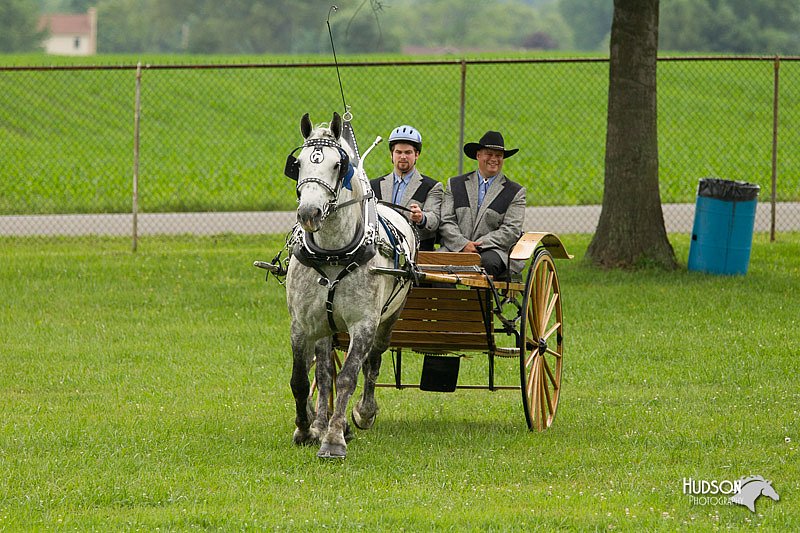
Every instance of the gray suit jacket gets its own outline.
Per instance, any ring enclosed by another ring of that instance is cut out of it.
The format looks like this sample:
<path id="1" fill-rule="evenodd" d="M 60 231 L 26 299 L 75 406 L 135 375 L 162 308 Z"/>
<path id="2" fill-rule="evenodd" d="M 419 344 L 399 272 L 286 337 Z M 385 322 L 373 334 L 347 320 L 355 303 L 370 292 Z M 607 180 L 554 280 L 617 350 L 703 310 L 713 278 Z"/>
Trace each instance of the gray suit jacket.
<path id="1" fill-rule="evenodd" d="M 508 253 L 523 232 L 523 228 L 526 204 L 526 189 L 501 173 L 495 178 L 488 190 L 481 206 L 478 209 L 478 180 L 477 171 L 448 179 L 446 191 L 442 202 L 440 232 L 442 249 L 452 251 L 461 251 L 469 241 L 482 241 L 481 250 L 494 249 L 500 256 L 508 267 Z"/>
<path id="2" fill-rule="evenodd" d="M 417 203 L 425 216 L 425 224 L 416 226 L 421 241 L 435 239 L 440 223 L 440 209 L 444 192 L 442 183 L 423 175 L 415 168 L 401 200 L 398 204 L 407 207 L 412 203 Z M 369 181 L 378 198 L 388 202 L 392 201 L 393 187 L 393 173 Z M 419 198 L 427 187 L 430 187 L 424 199 Z M 408 219 L 409 214 L 404 213 Z"/>

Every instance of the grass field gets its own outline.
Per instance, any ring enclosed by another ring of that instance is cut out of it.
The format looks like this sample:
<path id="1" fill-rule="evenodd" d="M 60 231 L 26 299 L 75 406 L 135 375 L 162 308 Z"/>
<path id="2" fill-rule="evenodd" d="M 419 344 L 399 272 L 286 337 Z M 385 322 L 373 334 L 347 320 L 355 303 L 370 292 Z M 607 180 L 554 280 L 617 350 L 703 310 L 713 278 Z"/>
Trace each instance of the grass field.
<path id="1" fill-rule="evenodd" d="M 127 239 L 81 240 L 0 240 L 0 336 L 3 356 L 0 362 L 0 530 L 184 530 L 199 529 L 356 530 L 607 530 L 750 529 L 785 531 L 800 529 L 799 393 L 797 378 L 800 259 L 800 234 L 782 234 L 775 244 L 756 234 L 749 273 L 742 277 L 717 277 L 684 271 L 600 271 L 582 262 L 587 236 L 562 236 L 576 260 L 559 262 L 565 317 L 565 368 L 561 401 L 554 427 L 542 434 L 527 432 L 518 392 L 459 391 L 451 394 L 379 389 L 381 410 L 374 429 L 356 434 L 344 462 L 319 462 L 313 448 L 292 447 L 293 407 L 289 385 L 288 321 L 283 289 L 251 266 L 252 260 L 271 257 L 282 245 L 282 237 L 151 238 L 133 255 Z M 781 501 L 759 498 L 755 514 L 740 506 L 694 504 L 683 491 L 683 480 L 734 480 L 753 474 L 772 480 Z M 478 353 L 462 363 L 464 378 L 486 375 Z M 671 236 L 680 263 L 686 264 L 689 236 Z M 499 378 L 516 379 L 517 363 L 500 361 Z M 383 377 L 390 375 L 391 361 L 386 357 Z"/>
<path id="2" fill-rule="evenodd" d="M 289 68 L 289 62 L 326 61 L 330 58 L 157 56 L 142 58 L 144 65 L 226 64 L 269 63 L 281 68 L 247 69 L 145 69 L 142 78 L 140 209 L 147 212 L 292 209 L 294 198 L 282 173 L 286 155 L 302 141 L 297 130 L 301 114 L 308 111 L 315 122 L 326 121 L 343 106 L 333 67 Z M 91 59 L 91 65 L 128 66 L 128 70 L 0 71 L 0 214 L 71 212 L 128 212 L 131 208 L 135 64 L 141 58 L 103 56 Z M 599 204 L 602 199 L 608 67 L 606 62 L 466 64 L 465 141 L 476 140 L 488 129 L 502 129 L 508 144 L 522 149 L 506 166 L 506 172 L 526 186 L 531 205 Z M 753 182 L 769 191 L 771 174 L 773 61 L 671 61 L 659 63 L 659 118 L 661 195 L 664 202 L 692 202 L 699 178 L 715 177 Z M 362 151 L 378 135 L 385 137 L 398 124 L 411 123 L 423 132 L 424 148 L 419 169 L 443 181 L 458 172 L 461 68 L 458 58 L 444 57 L 445 65 L 415 65 L 398 56 L 362 56 L 342 59 L 341 74 Z M 800 200 L 800 172 L 792 155 L 800 145 L 800 132 L 787 126 L 800 118 L 799 63 L 787 61 L 782 66 L 778 170 L 778 200 Z M 2 56 L 0 66 L 86 64 L 88 60 L 27 56 Z M 391 170 L 384 146 L 367 163 L 368 176 L 375 177 Z M 396 61 L 382 65 L 363 65 L 368 61 Z"/>

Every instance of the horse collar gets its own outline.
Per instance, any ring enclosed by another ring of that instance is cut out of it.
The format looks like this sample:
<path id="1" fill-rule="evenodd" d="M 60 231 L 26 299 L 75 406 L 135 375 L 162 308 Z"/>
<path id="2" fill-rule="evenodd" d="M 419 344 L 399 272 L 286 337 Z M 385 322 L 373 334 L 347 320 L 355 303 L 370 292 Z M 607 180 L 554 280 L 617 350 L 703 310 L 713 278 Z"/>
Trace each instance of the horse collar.
<path id="1" fill-rule="evenodd" d="M 326 265 L 340 266 L 355 262 L 361 265 L 366 264 L 376 253 L 375 246 L 378 231 L 377 222 L 377 212 L 375 202 L 369 197 L 362 198 L 364 216 L 353 238 L 349 244 L 341 248 L 333 250 L 321 248 L 314 242 L 313 235 L 297 227 L 296 234 L 293 240 L 295 244 L 292 254 L 303 264 L 309 267 L 316 268 Z"/>
<path id="2" fill-rule="evenodd" d="M 319 284 L 328 289 L 325 306 L 329 326 L 333 332 L 337 331 L 333 314 L 333 303 L 336 289 L 340 281 L 348 275 L 371 260 L 376 253 L 376 243 L 378 234 L 376 202 L 373 197 L 367 196 L 361 201 L 365 204 L 363 208 L 364 218 L 350 244 L 338 250 L 331 250 L 323 249 L 314 243 L 312 234 L 298 228 L 294 239 L 296 244 L 292 252 L 301 264 L 314 269 L 320 275 Z M 345 266 L 332 281 L 322 269 L 323 265 Z"/>

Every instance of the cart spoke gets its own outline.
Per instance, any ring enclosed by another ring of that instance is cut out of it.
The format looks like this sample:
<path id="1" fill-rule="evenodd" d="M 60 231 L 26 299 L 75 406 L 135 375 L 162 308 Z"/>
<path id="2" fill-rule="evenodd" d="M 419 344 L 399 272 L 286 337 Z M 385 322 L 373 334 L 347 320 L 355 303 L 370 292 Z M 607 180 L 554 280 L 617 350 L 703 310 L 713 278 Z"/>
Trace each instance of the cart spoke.
<path id="1" fill-rule="evenodd" d="M 548 268 L 547 273 L 546 284 L 543 288 L 542 294 L 545 295 L 553 293 L 553 286 L 554 272 Z"/>
<path id="2" fill-rule="evenodd" d="M 543 358 L 543 360 L 544 368 L 546 372 L 550 382 L 555 390 L 558 388 L 556 381 L 549 364 L 545 358 Z"/>
<path id="3" fill-rule="evenodd" d="M 550 289 L 552 285 L 552 273 L 547 270 L 546 265 L 544 269 L 541 273 L 537 285 L 537 310 L 540 317 L 544 311 L 545 300 L 544 295 L 550 294 Z"/>
<path id="4" fill-rule="evenodd" d="M 551 296 L 543 322 L 545 324 L 549 323 L 550 320 L 553 315 L 554 310 L 558 301 L 559 297 L 558 293 L 553 292 Z"/>
<path id="5" fill-rule="evenodd" d="M 540 418 L 539 423 L 539 429 L 541 430 L 545 428 L 546 426 L 548 403 L 545 397 L 546 387 L 544 381 L 540 379 L 539 394 L 539 414 Z"/>
<path id="6" fill-rule="evenodd" d="M 527 377 L 527 389 L 530 393 L 532 395 L 535 388 L 534 386 L 536 379 L 537 371 L 537 367 L 534 360 L 534 364 L 531 367 L 531 369 Z"/>
<path id="7" fill-rule="evenodd" d="M 525 367 L 531 369 L 536 357 L 538 354 L 538 349 L 532 349 L 527 355 L 525 359 Z M 534 340 L 530 340 L 531 344 L 535 345 L 537 344 Z"/>
<path id="8" fill-rule="evenodd" d="M 535 404 L 534 411 L 536 419 L 536 426 L 538 430 L 542 429 L 541 419 L 542 417 L 542 413 L 544 408 L 542 391 L 540 386 L 537 386 L 535 393 Z"/>
<path id="9" fill-rule="evenodd" d="M 556 322 L 551 328 L 546 331 L 542 337 L 545 341 L 549 339 L 552 335 L 555 332 L 561 327 L 561 323 L 560 322 Z"/>
<path id="10" fill-rule="evenodd" d="M 530 332 L 537 340 L 541 329 L 539 324 L 534 315 L 534 310 L 529 307 L 527 311 L 528 317 L 528 323 L 530 327 Z"/>
<path id="11" fill-rule="evenodd" d="M 543 388 L 546 399 L 546 405 L 547 411 L 546 416 L 548 417 L 553 414 L 554 411 L 552 398 L 551 397 L 550 390 L 544 380 L 542 388 Z"/>
<path id="12" fill-rule="evenodd" d="M 560 360 L 562 358 L 562 354 L 559 353 L 547 347 L 546 352 L 547 353 L 554 356 L 557 360 Z"/>

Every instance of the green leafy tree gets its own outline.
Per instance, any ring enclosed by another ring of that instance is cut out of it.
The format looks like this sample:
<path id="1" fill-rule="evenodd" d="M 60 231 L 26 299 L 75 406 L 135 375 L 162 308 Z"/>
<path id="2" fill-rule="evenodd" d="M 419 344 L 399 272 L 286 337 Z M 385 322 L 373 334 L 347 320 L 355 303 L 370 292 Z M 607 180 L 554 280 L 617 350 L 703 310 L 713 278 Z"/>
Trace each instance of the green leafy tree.
<path id="1" fill-rule="evenodd" d="M 795 53 L 800 46 L 800 32 L 796 31 L 800 23 L 800 0 L 671 0 L 662 10 L 659 48 L 663 49 L 685 51 L 749 53 Z"/>
<path id="2" fill-rule="evenodd" d="M 396 52 L 400 50 L 399 40 L 395 34 L 384 29 L 383 22 L 383 11 L 369 2 L 364 2 L 354 9 L 348 9 L 331 16 L 331 29 L 333 33 L 337 50 L 342 52 L 353 53 L 384 52 Z M 331 47 L 326 25 L 324 27 L 324 36 L 321 51 L 328 51 Z"/>
<path id="3" fill-rule="evenodd" d="M 35 51 L 41 47 L 42 40 L 46 37 L 46 32 L 38 30 L 38 6 L 28 0 L 3 0 L 0 4 L 0 52 L 6 53 Z"/>
<path id="4" fill-rule="evenodd" d="M 673 0 L 668 7 L 662 9 L 659 32 L 659 48 L 670 50 L 685 50 L 698 51 L 709 50 L 709 38 L 705 31 L 708 22 L 713 16 L 713 12 L 708 3 L 702 0 Z"/>
<path id="5" fill-rule="evenodd" d="M 613 4 L 608 0 L 560 0 L 558 6 L 563 19 L 572 29 L 574 36 L 574 46 L 580 50 L 597 50 L 604 46 L 610 30 L 613 11 Z"/>

